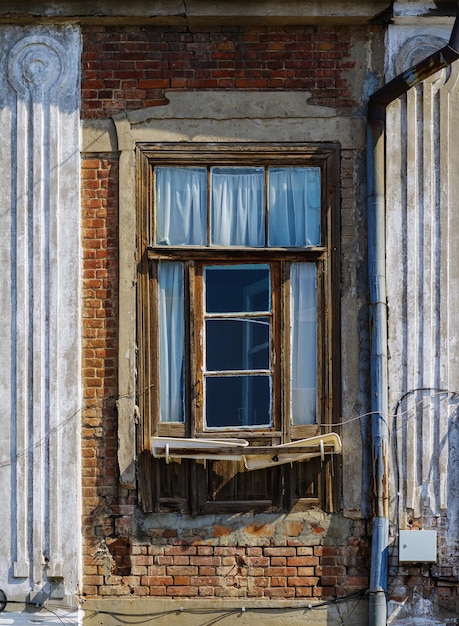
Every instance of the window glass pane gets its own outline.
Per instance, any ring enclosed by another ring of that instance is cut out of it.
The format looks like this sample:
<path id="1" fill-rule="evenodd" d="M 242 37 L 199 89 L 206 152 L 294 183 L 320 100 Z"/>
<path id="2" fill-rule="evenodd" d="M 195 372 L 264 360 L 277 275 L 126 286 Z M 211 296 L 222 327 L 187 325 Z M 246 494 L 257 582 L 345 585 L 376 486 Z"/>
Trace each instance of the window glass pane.
<path id="1" fill-rule="evenodd" d="M 211 243 L 215 245 L 228 246 L 264 246 L 264 168 L 213 167 L 211 171 Z"/>
<path id="2" fill-rule="evenodd" d="M 226 377 L 206 377 L 205 396 L 206 422 L 207 428 L 230 427 L 270 426 L 272 421 L 271 414 L 271 378 L 267 376 L 230 376 Z"/>
<path id="3" fill-rule="evenodd" d="M 190 168 L 156 167 L 155 172 L 156 226 L 156 245 L 206 245 L 207 233 L 206 225 L 207 221 L 207 168 Z"/>
<path id="4" fill-rule="evenodd" d="M 207 313 L 257 312 L 267 312 L 271 310 L 270 302 L 271 298 L 270 287 L 270 272 L 269 265 L 263 264 L 254 265 L 214 266 L 205 267 L 205 300 Z"/>
<path id="5" fill-rule="evenodd" d="M 269 318 L 229 318 L 224 319 L 206 319 L 206 371 L 269 369 L 269 346 L 270 324 Z"/>
<path id="6" fill-rule="evenodd" d="M 184 343 L 185 339 L 184 318 L 184 297 L 183 264 L 176 262 L 161 262 L 159 266 L 159 325 L 160 381 L 160 417 L 162 422 L 184 422 Z"/>
<path id="7" fill-rule="evenodd" d="M 320 245 L 320 168 L 269 168 L 268 227 L 268 246 L 286 246 L 291 247 L 315 245 Z"/>
<path id="8" fill-rule="evenodd" d="M 293 263 L 291 267 L 291 284 L 292 340 L 291 344 L 292 352 L 292 421 L 294 425 L 305 424 L 312 424 L 316 422 L 317 410 L 317 305 L 316 284 L 316 266 L 311 263 Z"/>

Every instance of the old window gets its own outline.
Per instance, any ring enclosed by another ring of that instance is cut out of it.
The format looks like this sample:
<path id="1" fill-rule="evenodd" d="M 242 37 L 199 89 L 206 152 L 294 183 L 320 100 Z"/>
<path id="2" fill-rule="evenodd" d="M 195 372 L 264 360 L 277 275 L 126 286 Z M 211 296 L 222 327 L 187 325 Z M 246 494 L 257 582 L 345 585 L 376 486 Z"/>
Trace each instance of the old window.
<path id="1" fill-rule="evenodd" d="M 142 500 L 146 509 L 208 511 L 234 508 L 285 509 L 300 501 L 322 502 L 328 471 L 315 461 L 246 473 L 239 462 L 217 458 L 207 462 L 184 460 L 170 464 L 148 456 L 150 436 L 230 440 L 242 437 L 252 445 L 268 447 L 324 432 L 333 419 L 337 340 L 333 324 L 337 221 L 335 211 L 336 148 L 312 148 L 304 146 L 265 147 L 259 146 L 160 145 L 139 147 L 139 205 L 138 212 L 140 261 L 139 270 L 139 390 Z"/>

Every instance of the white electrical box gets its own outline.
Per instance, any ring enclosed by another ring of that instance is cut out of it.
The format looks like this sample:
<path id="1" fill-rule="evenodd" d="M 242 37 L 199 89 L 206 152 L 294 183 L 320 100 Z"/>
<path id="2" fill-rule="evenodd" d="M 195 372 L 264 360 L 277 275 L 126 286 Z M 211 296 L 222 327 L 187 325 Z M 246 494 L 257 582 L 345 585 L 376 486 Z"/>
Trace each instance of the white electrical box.
<path id="1" fill-rule="evenodd" d="M 437 558 L 437 534 L 435 530 L 401 530 L 399 534 L 399 561 L 404 562 L 419 563 L 436 562 Z"/>

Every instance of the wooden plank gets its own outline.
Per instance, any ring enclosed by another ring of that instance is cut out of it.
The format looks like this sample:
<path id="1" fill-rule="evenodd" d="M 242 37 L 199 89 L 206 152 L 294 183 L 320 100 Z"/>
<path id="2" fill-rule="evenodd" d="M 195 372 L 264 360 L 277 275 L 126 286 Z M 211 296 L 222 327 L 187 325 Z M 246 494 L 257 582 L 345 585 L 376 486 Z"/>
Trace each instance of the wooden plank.
<path id="1" fill-rule="evenodd" d="M 180 247 L 166 246 L 148 247 L 148 257 L 152 260 L 191 260 L 212 262 L 223 261 L 238 264 L 242 262 L 260 262 L 279 261 L 287 259 L 292 261 L 296 260 L 301 261 L 314 261 L 324 259 L 327 252 L 325 247 L 312 246 L 301 248 L 255 248 L 239 247 L 233 246 L 224 248 L 212 247 L 200 247 L 184 246 Z"/>

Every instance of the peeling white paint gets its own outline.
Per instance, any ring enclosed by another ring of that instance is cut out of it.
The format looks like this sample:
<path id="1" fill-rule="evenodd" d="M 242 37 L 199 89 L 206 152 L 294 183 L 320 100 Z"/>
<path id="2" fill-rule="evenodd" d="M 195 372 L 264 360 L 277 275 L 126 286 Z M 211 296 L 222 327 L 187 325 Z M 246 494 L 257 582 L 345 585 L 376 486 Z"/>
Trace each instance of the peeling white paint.
<path id="1" fill-rule="evenodd" d="M 393 11 L 394 16 L 419 16 L 427 14 L 431 11 L 437 8 L 435 2 L 420 2 L 416 0 L 409 0 L 402 2 L 394 2 Z"/>

